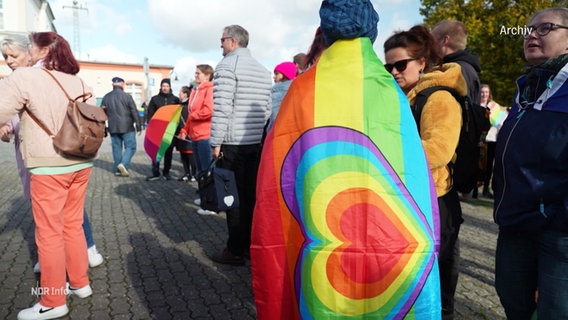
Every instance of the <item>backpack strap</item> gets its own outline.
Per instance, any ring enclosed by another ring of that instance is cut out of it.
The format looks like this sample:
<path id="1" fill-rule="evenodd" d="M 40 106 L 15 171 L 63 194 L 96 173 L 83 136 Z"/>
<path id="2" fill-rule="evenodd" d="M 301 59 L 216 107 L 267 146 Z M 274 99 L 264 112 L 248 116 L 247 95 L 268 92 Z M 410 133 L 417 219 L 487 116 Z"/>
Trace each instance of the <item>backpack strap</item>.
<path id="1" fill-rule="evenodd" d="M 442 90 L 449 91 L 456 100 L 460 104 L 460 108 L 464 105 L 466 97 L 461 95 L 454 89 L 450 87 L 444 86 L 434 86 L 425 89 L 419 92 L 416 97 L 415 102 L 411 109 L 417 125 L 418 131 L 420 134 L 420 127 L 421 113 L 430 95 L 437 91 Z M 452 178 L 452 186 L 453 184 L 453 179 L 454 165 L 451 160 L 447 165 L 450 171 L 450 175 Z M 464 112 L 462 109 L 462 121 L 469 117 L 463 117 Z M 462 124 L 462 128 L 465 127 L 463 122 Z M 460 129 L 460 136 L 461 134 L 461 127 Z"/>
<path id="2" fill-rule="evenodd" d="M 84 83 L 81 78 L 81 83 L 83 90 L 83 94 L 79 96 L 74 99 L 72 99 L 62 85 L 53 74 L 46 69 L 44 68 L 40 68 L 43 70 L 51 76 L 52 78 L 58 85 L 64 93 L 67 98 L 71 101 L 75 101 L 79 99 L 80 98 L 82 98 L 82 102 L 86 102 L 91 96 L 92 98 L 92 93 L 88 92 L 89 93 L 85 93 L 85 88 Z"/>
<path id="3" fill-rule="evenodd" d="M 47 133 L 49 137 L 53 139 L 55 135 L 49 130 L 45 124 L 38 119 L 27 107 L 28 106 L 24 106 L 24 111 L 26 111 L 29 115 L 36 123 L 41 128 Z"/>
<path id="4" fill-rule="evenodd" d="M 63 92 L 70 102 L 71 101 L 75 101 L 80 98 L 83 98 L 83 102 L 84 102 L 89 98 L 93 95 L 90 93 L 85 93 L 83 81 L 81 79 L 81 83 L 83 87 L 83 94 L 79 96 L 75 99 L 72 99 L 64 88 L 54 75 L 46 69 L 44 68 L 40 68 L 43 70 L 49 75 L 50 75 L 55 82 L 56 82 Z M 24 106 L 24 109 L 29 115 L 36 123 L 41 128 L 47 133 L 50 138 L 52 138 L 55 136 L 52 132 L 52 131 L 48 129 L 46 125 L 35 116 L 27 107 L 28 106 Z"/>
<path id="5" fill-rule="evenodd" d="M 412 113 L 416 122 L 417 128 L 420 133 L 420 127 L 421 113 L 427 101 L 431 94 L 435 92 L 440 90 L 444 90 L 450 92 L 460 105 L 462 104 L 462 100 L 466 97 L 461 96 L 456 90 L 450 87 L 444 86 L 434 86 L 425 89 L 419 92 L 416 97 L 414 105 L 411 108 Z"/>
<path id="6" fill-rule="evenodd" d="M 24 106 L 24 109 L 34 121 L 41 128 L 47 133 L 50 138 L 52 138 L 55 136 L 52 132 L 52 131 L 48 129 L 46 125 L 35 116 L 27 107 L 28 106 Z M 40 68 L 50 75 L 59 86 L 65 94 L 68 99 L 71 100 L 69 96 L 63 87 L 60 83 L 47 69 L 43 68 Z"/>
<path id="7" fill-rule="evenodd" d="M 44 68 L 40 68 L 43 70 L 55 81 L 64 93 L 65 95 L 68 99 L 73 101 L 67 92 L 61 84 L 53 74 L 46 69 Z"/>

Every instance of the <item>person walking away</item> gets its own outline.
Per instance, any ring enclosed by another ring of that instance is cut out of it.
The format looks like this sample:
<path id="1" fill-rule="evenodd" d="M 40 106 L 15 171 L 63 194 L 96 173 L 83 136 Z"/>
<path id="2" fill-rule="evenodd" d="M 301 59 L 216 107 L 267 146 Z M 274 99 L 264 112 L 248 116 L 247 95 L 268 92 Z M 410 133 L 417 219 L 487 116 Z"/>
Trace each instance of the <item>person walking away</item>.
<path id="1" fill-rule="evenodd" d="M 171 83 L 169 78 L 165 78 L 161 80 L 160 88 L 160 92 L 156 95 L 152 97 L 148 105 L 147 112 L 147 121 L 150 121 L 155 112 L 162 106 L 176 104 L 180 104 L 180 99 L 171 93 Z M 171 179 L 169 172 L 171 168 L 174 144 L 172 143 L 164 154 L 163 178 L 167 180 Z M 159 179 L 160 175 L 160 162 L 152 162 L 152 175 L 146 178 L 147 181 L 154 181 Z"/>
<path id="2" fill-rule="evenodd" d="M 494 198 L 494 218 L 499 227 L 495 260 L 495 288 L 508 319 L 530 319 L 535 312 L 538 319 L 568 319 L 568 103 L 568 9 L 563 7 L 553 7 L 536 12 L 527 23 L 530 33 L 524 35 L 523 49 L 525 58 L 530 65 L 526 73 L 517 80 L 517 88 L 509 115 L 503 123 L 497 138 L 493 184 Z"/>
<path id="3" fill-rule="evenodd" d="M 42 272 L 40 286 L 46 289 L 37 304 L 18 313 L 18 320 L 53 319 L 66 315 L 69 311 L 66 302 L 66 282 L 68 278 L 70 293 L 82 298 L 90 296 L 92 292 L 87 273 L 88 266 L 87 247 L 82 226 L 86 191 L 94 159 L 73 159 L 64 157 L 54 148 L 51 137 L 31 118 L 32 114 L 52 131 L 57 132 L 61 126 L 67 112 L 68 100 L 66 96 L 47 72 L 55 76 L 73 98 L 92 90 L 76 75 L 79 71 L 79 64 L 73 56 L 68 42 L 55 32 L 35 32 L 30 34 L 31 44 L 30 53 L 33 63 L 41 67 L 33 68 L 19 68 L 0 82 L 0 125 L 3 125 L 19 113 L 21 117 L 21 149 L 25 164 L 30 172 L 30 189 L 35 226 L 35 235 Z M 86 102 L 95 104 L 94 97 Z"/>
<path id="4" fill-rule="evenodd" d="M 104 96 L 101 105 L 104 108 L 108 118 L 108 129 L 111 139 L 112 150 L 114 163 L 113 168 L 115 176 L 129 177 L 128 169 L 130 166 L 131 160 L 137 150 L 136 136 L 135 131 L 141 136 L 141 124 L 136 105 L 131 95 L 124 91 L 125 83 L 123 79 L 119 77 L 113 77 L 112 82 L 113 90 Z"/>
<path id="5" fill-rule="evenodd" d="M 461 127 L 461 107 L 457 100 L 447 90 L 438 90 L 429 96 L 422 110 L 419 126 L 419 132 L 436 189 L 440 218 L 441 240 L 438 260 L 439 266 L 442 303 L 442 319 L 454 319 L 455 292 L 459 273 L 459 234 L 460 226 L 463 221 L 461 208 L 457 192 L 452 187 L 452 177 L 448 163 L 455 161 L 457 148 Z M 467 84 L 457 63 L 443 63 L 439 47 L 429 30 L 425 26 L 417 25 L 406 31 L 397 32 L 384 42 L 385 60 L 385 67 L 392 75 L 408 98 L 410 105 L 414 105 L 417 96 L 421 91 L 434 86 L 446 86 L 452 88 L 462 95 L 467 94 Z"/>
<path id="6" fill-rule="evenodd" d="M 249 42 L 249 32 L 239 25 L 231 25 L 224 28 L 221 39 L 221 46 L 224 56 L 215 69 L 213 80 L 213 90 L 214 110 L 211 127 L 211 143 L 213 150 L 213 157 L 218 157 L 222 152 L 223 156 L 218 166 L 234 171 L 240 203 L 239 207 L 227 211 L 228 239 L 226 248 L 221 252 L 212 256 L 212 260 L 219 263 L 237 265 L 244 265 L 244 257 L 249 256 L 252 218 L 255 202 L 256 182 L 263 132 L 271 112 L 271 92 L 272 82 L 270 72 L 255 59 L 247 47 Z"/>

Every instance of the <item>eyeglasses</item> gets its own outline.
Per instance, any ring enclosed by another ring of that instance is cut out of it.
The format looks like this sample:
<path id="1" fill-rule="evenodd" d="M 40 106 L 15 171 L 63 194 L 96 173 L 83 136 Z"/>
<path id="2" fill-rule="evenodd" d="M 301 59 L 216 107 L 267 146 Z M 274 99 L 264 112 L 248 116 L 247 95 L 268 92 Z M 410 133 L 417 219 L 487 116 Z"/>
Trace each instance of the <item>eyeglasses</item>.
<path id="1" fill-rule="evenodd" d="M 562 28 L 563 29 L 568 29 L 568 26 L 558 25 L 558 24 L 547 22 L 549 23 L 543 23 L 537 26 L 529 26 L 529 32 L 523 35 L 524 39 L 528 39 L 534 30 L 539 36 L 545 36 L 551 32 L 549 31 L 551 31 Z"/>
<path id="2" fill-rule="evenodd" d="M 233 38 L 231 37 L 223 37 L 220 39 L 222 44 L 223 43 L 225 43 L 223 42 L 227 39 Z"/>
<path id="3" fill-rule="evenodd" d="M 400 72 L 402 72 L 406 70 L 408 62 L 410 61 L 417 60 L 414 58 L 410 58 L 408 59 L 400 60 L 395 62 L 391 64 L 385 64 L 384 66 L 386 70 L 390 73 L 392 73 L 393 68 L 395 68 Z"/>

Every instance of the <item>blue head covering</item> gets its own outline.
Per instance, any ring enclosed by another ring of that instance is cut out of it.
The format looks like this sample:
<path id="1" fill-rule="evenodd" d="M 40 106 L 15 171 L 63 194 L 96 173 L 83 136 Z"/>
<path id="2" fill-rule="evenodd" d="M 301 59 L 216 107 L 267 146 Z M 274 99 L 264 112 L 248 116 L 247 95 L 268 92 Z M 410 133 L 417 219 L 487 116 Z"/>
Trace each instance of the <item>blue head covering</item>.
<path id="1" fill-rule="evenodd" d="M 321 21 L 320 26 L 323 34 L 328 45 L 330 45 L 338 39 L 350 39 L 362 37 L 369 37 L 373 43 L 377 36 L 377 24 L 380 18 L 369 0 L 324 0 L 319 11 Z"/>

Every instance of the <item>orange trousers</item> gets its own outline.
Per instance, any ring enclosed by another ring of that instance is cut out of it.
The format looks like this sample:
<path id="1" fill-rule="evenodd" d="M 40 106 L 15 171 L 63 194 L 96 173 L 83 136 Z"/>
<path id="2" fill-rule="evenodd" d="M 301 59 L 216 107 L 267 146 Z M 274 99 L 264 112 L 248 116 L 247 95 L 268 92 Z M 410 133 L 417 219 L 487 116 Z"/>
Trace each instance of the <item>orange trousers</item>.
<path id="1" fill-rule="evenodd" d="M 35 224 L 35 236 L 41 270 L 40 285 L 42 291 L 40 302 L 44 307 L 56 307 L 66 304 L 66 276 L 68 276 L 70 286 L 74 288 L 81 288 L 89 284 L 87 272 L 88 268 L 87 246 L 82 225 L 84 204 L 91 168 L 66 174 L 48 175 L 31 174 L 30 187 L 33 213 Z"/>

